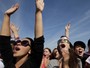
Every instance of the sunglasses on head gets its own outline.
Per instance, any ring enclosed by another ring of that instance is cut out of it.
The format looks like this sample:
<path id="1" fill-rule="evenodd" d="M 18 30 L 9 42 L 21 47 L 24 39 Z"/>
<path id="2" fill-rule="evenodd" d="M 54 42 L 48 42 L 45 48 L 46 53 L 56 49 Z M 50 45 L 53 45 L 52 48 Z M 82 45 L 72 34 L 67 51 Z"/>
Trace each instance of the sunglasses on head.
<path id="1" fill-rule="evenodd" d="M 17 45 L 17 43 L 21 43 L 22 46 L 30 46 L 29 42 L 26 40 L 20 41 L 22 40 L 19 40 L 15 41 L 14 45 Z"/>

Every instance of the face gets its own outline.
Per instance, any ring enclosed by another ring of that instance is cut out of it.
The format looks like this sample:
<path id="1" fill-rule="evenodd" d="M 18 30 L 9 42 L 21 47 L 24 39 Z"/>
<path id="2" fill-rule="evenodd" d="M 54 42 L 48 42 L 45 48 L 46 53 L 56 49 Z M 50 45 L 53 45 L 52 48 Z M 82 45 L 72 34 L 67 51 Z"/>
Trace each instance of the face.
<path id="1" fill-rule="evenodd" d="M 30 47 L 30 41 L 27 39 L 22 39 L 22 40 L 17 42 L 14 47 L 13 50 L 13 56 L 16 57 L 21 57 L 27 55 L 31 52 Z"/>
<path id="2" fill-rule="evenodd" d="M 55 56 L 55 58 L 59 58 L 60 55 L 57 49 L 54 50 Z"/>
<path id="3" fill-rule="evenodd" d="M 79 56 L 83 57 L 84 52 L 85 52 L 84 48 L 80 47 L 81 46 L 76 46 L 75 49 L 75 53 Z"/>
<path id="4" fill-rule="evenodd" d="M 44 49 L 44 56 L 49 57 L 50 57 L 51 54 L 49 50 L 48 49 Z"/>
<path id="5" fill-rule="evenodd" d="M 60 50 L 59 48 L 60 52 L 60 55 L 64 57 L 68 57 L 69 55 L 70 44 L 67 38 L 68 37 L 62 37 L 59 41 L 59 46 Z"/>
<path id="6" fill-rule="evenodd" d="M 60 50 L 61 49 L 66 49 L 66 50 L 70 49 L 70 45 L 68 39 L 66 37 L 62 37 L 59 41 Z"/>

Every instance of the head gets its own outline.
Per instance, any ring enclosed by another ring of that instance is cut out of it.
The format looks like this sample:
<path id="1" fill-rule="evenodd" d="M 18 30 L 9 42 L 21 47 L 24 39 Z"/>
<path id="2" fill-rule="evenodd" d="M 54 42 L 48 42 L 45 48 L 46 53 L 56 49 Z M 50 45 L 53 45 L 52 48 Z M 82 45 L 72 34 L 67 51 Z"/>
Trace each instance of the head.
<path id="1" fill-rule="evenodd" d="M 74 50 L 77 55 L 81 57 L 83 57 L 85 50 L 86 46 L 84 42 L 80 41 L 76 41 L 74 44 Z"/>
<path id="2" fill-rule="evenodd" d="M 60 55 L 57 48 L 54 48 L 51 55 L 51 59 L 59 59 L 60 57 Z"/>
<path id="3" fill-rule="evenodd" d="M 58 46 L 57 48 L 59 52 L 60 54 L 62 50 L 67 50 L 69 53 L 69 49 L 73 47 L 72 45 L 66 36 L 61 36 L 61 37 L 58 41 Z"/>
<path id="4" fill-rule="evenodd" d="M 28 57 L 31 53 L 31 48 L 33 45 L 33 40 L 31 38 L 26 37 L 26 38 L 21 39 L 23 40 L 17 40 L 14 45 L 13 54 L 14 57 L 19 58 L 23 57 L 27 55 Z"/>
<path id="5" fill-rule="evenodd" d="M 47 48 L 44 48 L 44 51 L 43 56 L 48 57 L 50 57 L 51 53 L 51 49 Z"/>
<path id="6" fill-rule="evenodd" d="M 64 59 L 67 59 L 69 67 L 70 68 L 77 68 L 78 62 L 77 58 L 73 49 L 73 47 L 71 43 L 66 36 L 61 36 L 60 41 L 59 39 L 57 48 L 60 54 L 60 57 L 62 57 L 62 61 L 61 59 L 62 63 L 62 67 L 64 67 L 64 62 L 65 64 Z M 73 61 L 73 62 L 72 63 L 72 61 Z"/>

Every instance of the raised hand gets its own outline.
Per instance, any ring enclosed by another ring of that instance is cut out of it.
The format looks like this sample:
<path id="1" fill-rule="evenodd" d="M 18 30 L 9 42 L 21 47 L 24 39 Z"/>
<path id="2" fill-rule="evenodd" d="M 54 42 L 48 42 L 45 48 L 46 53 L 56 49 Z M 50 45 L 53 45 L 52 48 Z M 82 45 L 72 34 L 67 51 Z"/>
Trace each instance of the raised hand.
<path id="1" fill-rule="evenodd" d="M 18 33 L 19 29 L 20 28 L 17 28 L 14 24 L 10 24 L 10 29 L 11 27 L 12 32 L 16 32 L 17 31 Z"/>
<path id="2" fill-rule="evenodd" d="M 43 25 L 42 12 L 44 8 L 44 1 L 42 0 L 36 0 L 36 6 L 35 19 L 35 38 L 38 38 L 42 36 L 43 34 Z"/>
<path id="3" fill-rule="evenodd" d="M 43 11 L 44 7 L 44 0 L 36 0 L 36 8 L 41 11 Z"/>
<path id="4" fill-rule="evenodd" d="M 19 4 L 17 2 L 16 4 L 6 11 L 5 14 L 10 15 L 14 13 L 19 7 Z"/>
<path id="5" fill-rule="evenodd" d="M 69 39 L 69 33 L 70 27 L 70 23 L 68 23 L 65 27 L 65 34 L 68 39 Z"/>
<path id="6" fill-rule="evenodd" d="M 11 34 L 14 35 L 14 39 L 18 39 L 19 37 L 19 33 L 18 35 L 19 28 L 17 28 L 14 24 L 10 24 Z"/>
<path id="7" fill-rule="evenodd" d="M 14 13 L 19 7 L 19 4 L 15 4 L 15 5 L 6 11 L 5 10 L 4 17 L 4 18 L 1 30 L 1 35 L 8 36 L 10 36 L 10 27 L 9 29 L 10 25 L 10 15 Z"/>
<path id="8" fill-rule="evenodd" d="M 65 30 L 69 30 L 70 28 L 70 23 L 69 23 L 65 26 Z"/>

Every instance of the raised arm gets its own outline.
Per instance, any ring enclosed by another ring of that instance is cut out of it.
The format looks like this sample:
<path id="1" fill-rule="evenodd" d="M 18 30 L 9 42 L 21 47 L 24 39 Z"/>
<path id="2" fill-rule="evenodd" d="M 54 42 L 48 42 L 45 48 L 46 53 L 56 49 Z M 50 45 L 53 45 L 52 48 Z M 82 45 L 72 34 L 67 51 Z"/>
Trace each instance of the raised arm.
<path id="1" fill-rule="evenodd" d="M 1 31 L 0 35 L 9 36 L 10 36 L 10 16 L 19 8 L 19 4 L 15 4 L 14 6 L 7 10 L 4 14 L 4 19 L 2 25 Z"/>
<path id="2" fill-rule="evenodd" d="M 35 38 L 37 38 L 43 35 L 43 26 L 42 21 L 43 23 L 42 18 L 42 12 L 44 8 L 44 4 L 43 0 L 36 0 L 36 7 L 35 20 Z"/>
<path id="3" fill-rule="evenodd" d="M 14 6 L 7 10 L 4 14 L 4 21 L 3 21 L 0 35 L 0 50 L 2 57 L 2 58 L 4 62 L 5 68 L 15 68 L 12 62 L 13 62 L 13 54 L 12 49 L 10 43 L 10 17 L 19 7 L 18 3 L 17 5 L 16 3 Z"/>
<path id="4" fill-rule="evenodd" d="M 68 39 L 69 39 L 69 35 L 70 27 L 70 23 L 68 23 L 65 27 L 65 34 Z"/>
<path id="5" fill-rule="evenodd" d="M 19 29 L 20 28 L 18 28 L 13 24 L 11 22 L 10 27 L 12 35 L 14 35 L 14 39 L 17 40 L 19 39 L 19 33 L 18 35 Z"/>

